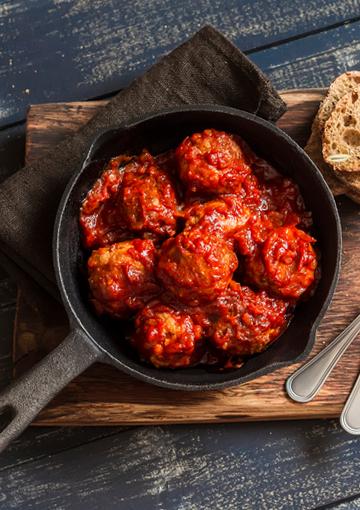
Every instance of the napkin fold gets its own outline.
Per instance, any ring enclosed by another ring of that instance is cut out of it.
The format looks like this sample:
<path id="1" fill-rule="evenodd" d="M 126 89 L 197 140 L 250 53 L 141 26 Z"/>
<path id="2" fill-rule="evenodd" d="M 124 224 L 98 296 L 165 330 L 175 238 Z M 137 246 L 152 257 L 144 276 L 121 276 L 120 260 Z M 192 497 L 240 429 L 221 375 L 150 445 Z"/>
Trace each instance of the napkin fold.
<path id="1" fill-rule="evenodd" d="M 132 120 L 146 113 L 150 114 L 163 109 L 180 105 L 203 104 L 207 103 L 225 105 L 248 111 L 274 122 L 284 113 L 286 106 L 264 74 L 235 46 L 220 33 L 207 25 L 186 42 L 161 59 L 127 88 L 119 93 L 77 133 L 66 138 L 45 156 L 26 166 L 6 180 L 0 187 L 0 259 L 15 278 L 29 284 L 28 274 L 42 287 L 57 296 L 51 249 L 53 228 L 57 207 L 68 179 L 79 167 L 92 140 L 100 130 Z"/>

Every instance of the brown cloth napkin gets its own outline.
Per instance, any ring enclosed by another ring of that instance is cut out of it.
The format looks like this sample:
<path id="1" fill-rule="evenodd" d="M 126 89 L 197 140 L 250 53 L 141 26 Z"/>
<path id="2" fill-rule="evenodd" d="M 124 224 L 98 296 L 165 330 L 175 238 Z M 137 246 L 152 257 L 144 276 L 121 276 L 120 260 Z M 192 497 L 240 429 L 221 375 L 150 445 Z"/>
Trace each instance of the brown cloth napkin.
<path id="1" fill-rule="evenodd" d="M 51 243 L 54 220 L 58 204 L 68 179 L 80 166 L 87 149 L 95 135 L 102 129 L 135 119 L 145 113 L 150 113 L 178 105 L 211 103 L 230 106 L 248 111 L 272 121 L 277 120 L 287 108 L 269 81 L 257 67 L 227 39 L 212 27 L 206 26 L 190 39 L 163 58 L 127 88 L 119 93 L 76 134 L 65 139 L 46 156 L 25 167 L 6 180 L 0 187 L 0 259 L 18 279 L 29 282 L 28 274 L 53 295 L 57 294 L 52 261 Z"/>

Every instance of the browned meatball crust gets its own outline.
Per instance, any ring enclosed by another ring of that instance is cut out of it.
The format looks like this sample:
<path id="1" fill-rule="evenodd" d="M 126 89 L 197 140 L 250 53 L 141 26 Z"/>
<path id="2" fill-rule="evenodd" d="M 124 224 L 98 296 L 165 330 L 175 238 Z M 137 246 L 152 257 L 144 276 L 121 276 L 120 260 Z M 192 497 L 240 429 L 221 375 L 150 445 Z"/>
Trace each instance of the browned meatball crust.
<path id="1" fill-rule="evenodd" d="M 143 152 L 135 161 L 127 165 L 124 174 L 119 194 L 119 199 L 125 224 L 130 231 L 157 239 L 173 236 L 176 230 L 177 204 L 174 188 L 167 172 L 160 167 L 152 156 L 147 152 Z"/>
<path id="2" fill-rule="evenodd" d="M 174 368 L 188 366 L 199 360 L 201 353 L 201 345 L 199 341 L 202 335 L 202 330 L 200 326 L 194 324 L 189 314 L 173 307 L 159 302 L 151 303 L 141 310 L 137 316 L 135 322 L 135 332 L 133 338 L 133 342 L 139 353 L 142 358 L 157 367 L 161 367 Z"/>
<path id="3" fill-rule="evenodd" d="M 183 233 L 164 242 L 161 248 L 157 268 L 157 275 L 164 287 L 182 302 L 195 305 L 213 300 L 217 296 L 222 293 L 227 286 L 238 264 L 236 255 L 224 240 L 220 239 L 215 236 L 194 230 L 188 233 Z"/>
<path id="4" fill-rule="evenodd" d="M 228 290 L 207 308 L 206 312 L 209 322 L 209 337 L 214 346 L 230 355 L 245 356 L 261 352 L 266 349 L 271 342 L 276 339 L 287 326 L 289 304 L 282 299 L 269 297 L 264 291 L 256 292 L 235 282 L 231 282 Z"/>
<path id="5" fill-rule="evenodd" d="M 154 270 L 156 251 L 153 242 L 149 240 L 134 239 L 134 240 L 117 243 L 93 251 L 88 261 L 88 278 L 91 295 L 91 300 L 98 314 L 106 314 L 116 318 L 125 318 L 142 307 L 150 299 L 159 293 L 159 288 L 154 276 Z"/>
<path id="6" fill-rule="evenodd" d="M 189 136 L 180 144 L 176 150 L 176 157 L 178 162 L 180 178 L 191 193 L 234 193 L 239 191 L 244 180 L 251 171 L 245 153 L 232 135 L 213 129 L 207 129 L 202 132 L 193 134 Z"/>

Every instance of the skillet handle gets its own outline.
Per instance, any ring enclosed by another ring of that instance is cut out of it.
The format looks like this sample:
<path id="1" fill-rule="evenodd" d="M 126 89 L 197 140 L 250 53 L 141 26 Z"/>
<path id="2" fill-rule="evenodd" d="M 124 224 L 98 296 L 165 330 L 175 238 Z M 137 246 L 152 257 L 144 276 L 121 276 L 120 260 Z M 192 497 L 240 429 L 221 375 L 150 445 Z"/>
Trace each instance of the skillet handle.
<path id="1" fill-rule="evenodd" d="M 0 394 L 0 452 L 4 450 L 12 440 L 19 436 L 51 399 L 73 379 L 96 361 L 101 359 L 103 355 L 81 329 L 72 330 L 62 343 L 29 371 L 16 380 Z"/>

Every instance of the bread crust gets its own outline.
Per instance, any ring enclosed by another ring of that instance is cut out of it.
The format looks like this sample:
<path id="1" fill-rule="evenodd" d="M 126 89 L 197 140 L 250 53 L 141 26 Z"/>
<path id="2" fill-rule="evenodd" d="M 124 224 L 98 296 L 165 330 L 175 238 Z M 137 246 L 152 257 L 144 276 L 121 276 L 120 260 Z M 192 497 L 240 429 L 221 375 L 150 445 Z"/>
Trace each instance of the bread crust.
<path id="1" fill-rule="evenodd" d="M 340 195 L 345 193 L 347 189 L 345 185 L 338 179 L 331 168 L 324 160 L 322 153 L 322 140 L 317 117 L 316 116 L 313 122 L 310 136 L 306 145 L 304 149 L 305 151 L 316 165 L 320 171 L 327 183 L 334 196 Z"/>
<path id="2" fill-rule="evenodd" d="M 350 97 L 355 90 L 357 94 L 360 90 L 360 71 L 352 71 L 344 73 L 334 80 L 330 86 L 327 95 L 321 104 L 312 124 L 311 134 L 305 148 L 305 150 L 318 167 L 328 184 L 332 192 L 335 196 L 343 194 L 347 195 L 350 199 L 360 204 L 360 165 L 357 171 L 357 164 L 353 163 L 350 170 L 343 163 L 341 170 L 339 163 L 331 160 L 325 161 L 323 153 L 330 154 L 332 139 L 328 137 L 332 128 L 331 136 L 336 136 L 336 129 L 330 127 L 336 125 L 340 114 L 339 109 L 344 107 L 344 103 L 348 104 Z M 360 101 L 357 112 L 357 121 L 359 124 L 359 134 L 360 132 Z M 326 134 L 325 129 L 327 122 L 329 127 Z"/>
<path id="3" fill-rule="evenodd" d="M 329 91 L 320 105 L 317 115 L 319 129 L 321 133 L 323 132 L 325 125 L 338 101 L 345 95 L 360 86 L 360 71 L 350 71 L 340 75 L 333 81 L 328 90 Z"/>

